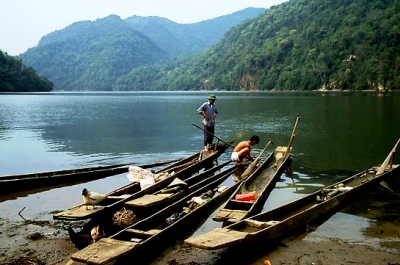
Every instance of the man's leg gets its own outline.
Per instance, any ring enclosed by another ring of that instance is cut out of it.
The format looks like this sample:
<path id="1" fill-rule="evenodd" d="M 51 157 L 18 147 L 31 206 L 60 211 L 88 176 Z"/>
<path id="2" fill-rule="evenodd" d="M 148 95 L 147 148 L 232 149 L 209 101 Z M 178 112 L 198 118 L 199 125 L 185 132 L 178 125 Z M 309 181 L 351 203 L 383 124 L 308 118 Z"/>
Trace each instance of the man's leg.
<path id="1" fill-rule="evenodd" d="M 205 126 L 205 132 L 206 130 L 204 137 L 205 135 L 205 150 L 208 150 L 209 147 L 212 143 L 213 141 L 214 129 L 213 125 L 212 127 L 209 127 Z"/>

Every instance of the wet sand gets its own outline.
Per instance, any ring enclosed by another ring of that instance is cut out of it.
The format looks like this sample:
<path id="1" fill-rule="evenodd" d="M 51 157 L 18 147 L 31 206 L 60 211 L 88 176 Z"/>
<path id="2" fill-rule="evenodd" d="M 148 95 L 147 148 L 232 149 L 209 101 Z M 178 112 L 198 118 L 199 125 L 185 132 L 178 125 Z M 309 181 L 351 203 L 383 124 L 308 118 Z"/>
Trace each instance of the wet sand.
<path id="1" fill-rule="evenodd" d="M 318 265 L 327 264 L 369 264 L 396 265 L 400 264 L 400 227 L 396 225 L 385 222 L 370 224 L 370 219 L 355 216 L 342 213 L 339 213 L 331 217 L 328 221 L 317 227 L 308 226 L 308 232 L 304 232 L 275 243 L 249 245 L 228 249 L 224 249 L 213 251 L 203 250 L 183 245 L 182 241 L 177 242 L 160 254 L 151 253 L 150 262 L 140 264 L 165 265 L 194 265 L 198 264 L 219 265 L 225 264 L 246 265 L 256 265 L 263 264 L 265 260 L 269 260 L 273 265 L 280 264 Z M 65 226 L 58 222 L 39 222 L 27 222 L 11 223 L 1 218 L 0 235 L 2 245 L 0 249 L 0 264 L 19 264 L 23 265 L 32 264 L 75 264 L 70 262 L 69 256 L 77 250 L 70 242 Z M 354 233 L 347 233 L 348 229 L 353 229 Z"/>

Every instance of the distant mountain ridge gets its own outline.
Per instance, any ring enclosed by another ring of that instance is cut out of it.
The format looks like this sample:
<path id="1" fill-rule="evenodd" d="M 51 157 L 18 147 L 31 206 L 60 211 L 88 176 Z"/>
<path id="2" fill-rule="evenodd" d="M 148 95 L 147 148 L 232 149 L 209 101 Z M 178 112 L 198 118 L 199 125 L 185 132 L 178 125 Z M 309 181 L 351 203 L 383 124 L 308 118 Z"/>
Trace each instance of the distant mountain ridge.
<path id="1" fill-rule="evenodd" d="M 153 65 L 136 68 L 126 75 L 118 79 L 113 90 L 243 90 L 351 90 L 355 91 L 368 90 L 400 90 L 400 0 L 290 0 L 269 9 L 263 14 L 251 20 L 248 20 L 229 30 L 221 41 L 195 56 L 157 66 Z"/>
<path id="2" fill-rule="evenodd" d="M 76 22 L 65 28 L 51 33 L 43 37 L 37 45 L 19 56 L 25 64 L 31 66 L 39 73 L 53 82 L 56 90 L 70 90 L 107 91 L 112 90 L 116 81 L 136 68 L 157 63 L 168 61 L 182 55 L 188 55 L 202 51 L 221 39 L 228 30 L 248 19 L 256 17 L 266 10 L 258 8 L 249 8 L 229 15 L 192 24 L 179 24 L 164 18 L 156 17 L 143 17 L 133 16 L 124 20 L 114 14 L 94 21 L 86 21 Z"/>

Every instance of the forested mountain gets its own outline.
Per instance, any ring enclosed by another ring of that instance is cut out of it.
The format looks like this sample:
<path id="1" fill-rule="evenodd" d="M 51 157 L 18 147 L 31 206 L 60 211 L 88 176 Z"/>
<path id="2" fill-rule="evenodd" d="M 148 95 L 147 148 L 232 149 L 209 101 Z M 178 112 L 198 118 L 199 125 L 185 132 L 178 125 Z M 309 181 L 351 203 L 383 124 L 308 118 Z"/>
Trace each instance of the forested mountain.
<path id="1" fill-rule="evenodd" d="M 43 77 L 39 76 L 36 72 L 32 67 L 28 67 L 23 64 L 21 60 L 0 51 L 0 92 L 47 92 L 53 90 L 53 83 Z"/>
<path id="2" fill-rule="evenodd" d="M 94 21 L 87 21 L 77 22 L 61 30 L 48 34 L 41 39 L 37 46 L 20 55 L 24 63 L 33 67 L 40 73 L 54 82 L 55 90 L 80 90 L 105 91 L 114 89 L 116 81 L 138 67 L 166 62 L 178 56 L 192 54 L 203 50 L 220 40 L 229 29 L 247 19 L 255 17 L 266 10 L 259 8 L 249 8 L 232 14 L 193 24 L 179 24 L 164 18 L 154 17 L 140 17 L 134 16 L 124 20 L 114 15 Z"/>
<path id="3" fill-rule="evenodd" d="M 260 14 L 265 12 L 265 9 L 257 8 L 247 8 L 247 9 L 213 19 L 191 24 L 179 24 L 164 18 L 152 17 L 145 17 L 133 16 L 124 20 L 136 30 L 140 31 L 144 34 L 162 49 L 168 53 L 170 58 L 176 57 L 182 55 L 186 55 L 201 51 L 221 40 L 225 33 L 234 26 L 235 26 L 248 19 L 257 17 Z"/>
<path id="4" fill-rule="evenodd" d="M 400 0 L 292 0 L 268 9 L 265 14 L 231 29 L 220 42 L 198 55 L 188 58 L 162 65 L 137 68 L 127 75 L 119 78 L 114 90 L 199 90 L 204 89 L 243 90 L 300 89 L 304 90 L 329 89 L 349 89 L 353 90 L 380 89 L 400 89 Z"/>

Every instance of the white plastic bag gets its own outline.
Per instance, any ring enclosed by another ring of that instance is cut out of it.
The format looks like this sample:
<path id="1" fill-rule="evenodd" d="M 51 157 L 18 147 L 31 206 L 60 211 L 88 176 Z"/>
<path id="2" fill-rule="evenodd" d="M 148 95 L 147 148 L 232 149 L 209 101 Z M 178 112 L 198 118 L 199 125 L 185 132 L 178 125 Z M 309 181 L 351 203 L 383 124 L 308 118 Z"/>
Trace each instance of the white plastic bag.
<path id="1" fill-rule="evenodd" d="M 131 182 L 138 182 L 142 179 L 151 178 L 154 182 L 153 174 L 152 172 L 144 169 L 137 166 L 130 166 L 128 169 L 129 173 L 127 175 L 128 180 Z"/>
<path id="2" fill-rule="evenodd" d="M 154 179 L 151 175 L 151 177 L 149 177 L 142 179 L 138 180 L 140 181 L 140 185 L 142 191 L 143 190 L 151 186 L 155 183 Z"/>

